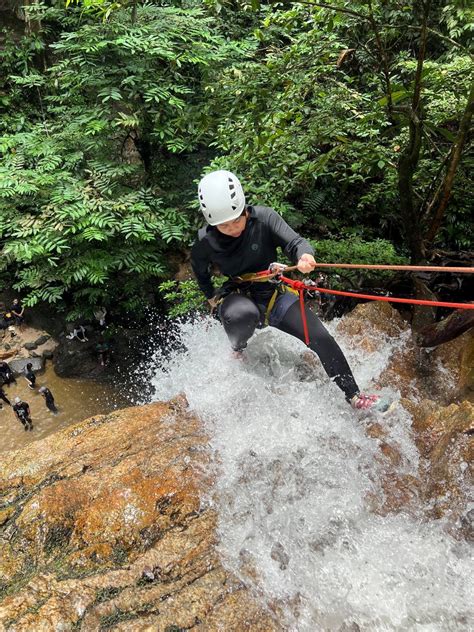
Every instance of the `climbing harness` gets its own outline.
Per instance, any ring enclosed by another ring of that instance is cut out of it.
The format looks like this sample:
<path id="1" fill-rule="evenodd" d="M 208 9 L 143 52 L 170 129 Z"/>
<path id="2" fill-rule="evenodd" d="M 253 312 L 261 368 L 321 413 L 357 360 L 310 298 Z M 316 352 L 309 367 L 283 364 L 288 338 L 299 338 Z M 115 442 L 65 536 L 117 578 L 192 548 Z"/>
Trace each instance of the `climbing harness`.
<path id="1" fill-rule="evenodd" d="M 260 272 L 243 274 L 233 279 L 237 283 L 251 282 L 269 282 L 277 285 L 266 308 L 264 321 L 265 325 L 269 325 L 270 316 L 279 295 L 288 292 L 292 293 L 298 296 L 301 314 L 305 343 L 308 346 L 310 342 L 305 309 L 305 293 L 313 292 L 318 290 L 318 282 L 323 281 L 321 276 L 317 282 L 309 279 L 302 281 L 294 280 L 283 276 L 283 271 L 287 271 L 290 267 L 276 262 L 270 265 L 268 270 Z"/>

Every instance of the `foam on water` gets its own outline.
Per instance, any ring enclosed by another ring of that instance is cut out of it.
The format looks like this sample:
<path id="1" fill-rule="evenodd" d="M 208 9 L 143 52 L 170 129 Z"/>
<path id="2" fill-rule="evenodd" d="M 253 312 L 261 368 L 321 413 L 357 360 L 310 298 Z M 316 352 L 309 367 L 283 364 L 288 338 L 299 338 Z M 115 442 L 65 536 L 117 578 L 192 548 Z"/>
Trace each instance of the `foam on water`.
<path id="1" fill-rule="evenodd" d="M 186 349 L 165 360 L 156 356 L 155 399 L 167 399 L 184 391 L 191 407 L 204 421 L 219 463 L 213 502 L 219 513 L 220 552 L 227 566 L 250 582 L 253 575 L 257 586 L 263 592 L 262 599 L 280 604 L 285 629 L 301 632 L 323 630 L 355 629 L 355 623 L 363 630 L 411 630 L 429 632 L 466 630 L 472 627 L 472 568 L 467 544 L 456 541 L 444 531 L 441 521 L 429 523 L 422 519 L 422 513 L 379 516 L 369 511 L 368 496 L 384 497 L 380 484 L 382 473 L 378 442 L 366 436 L 363 423 L 346 403 L 340 391 L 321 370 L 311 382 L 299 382 L 293 368 L 304 347 L 300 342 L 270 328 L 258 333 L 249 343 L 246 362 L 233 359 L 224 331 L 215 320 L 183 325 L 182 336 Z M 392 445 L 396 445 L 403 455 L 397 473 L 417 473 L 418 457 L 410 432 L 410 416 L 401 408 L 382 422 Z M 343 346 L 362 391 L 381 373 L 395 345 L 403 344 L 403 338 L 396 341 L 381 341 L 379 350 L 369 355 Z"/>

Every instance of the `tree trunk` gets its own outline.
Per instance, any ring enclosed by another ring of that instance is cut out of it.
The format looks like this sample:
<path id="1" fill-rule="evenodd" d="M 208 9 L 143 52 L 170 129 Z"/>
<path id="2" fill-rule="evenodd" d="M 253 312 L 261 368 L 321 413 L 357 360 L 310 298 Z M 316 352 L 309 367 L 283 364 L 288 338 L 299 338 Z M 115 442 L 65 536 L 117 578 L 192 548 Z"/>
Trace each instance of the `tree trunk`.
<path id="1" fill-rule="evenodd" d="M 425 239 L 428 243 L 432 243 L 441 225 L 450 197 L 454 182 L 455 176 L 461 157 L 463 149 L 467 141 L 469 135 L 470 127 L 474 111 L 474 84 L 472 84 L 465 110 L 462 117 L 457 137 L 452 149 L 448 166 L 444 181 L 438 190 L 429 206 L 427 212 L 429 218 L 435 205 L 438 205 Z"/>
<path id="2" fill-rule="evenodd" d="M 418 332 L 415 338 L 417 344 L 422 347 L 434 347 L 447 342 L 461 335 L 474 326 L 474 310 L 460 309 L 455 311 L 449 316 L 441 321 L 425 327 Z"/>
<path id="3" fill-rule="evenodd" d="M 404 231 L 410 250 L 411 260 L 414 265 L 424 260 L 424 254 L 420 214 L 419 209 L 415 208 L 413 192 L 413 178 L 418 164 L 422 142 L 423 120 L 423 110 L 421 100 L 422 76 L 423 66 L 426 52 L 427 32 L 427 23 L 430 5 L 428 1 L 423 6 L 423 18 L 420 35 L 420 41 L 412 102 L 409 112 L 409 140 L 407 146 L 400 156 L 398 168 L 398 186 L 400 198 L 400 208 Z"/>

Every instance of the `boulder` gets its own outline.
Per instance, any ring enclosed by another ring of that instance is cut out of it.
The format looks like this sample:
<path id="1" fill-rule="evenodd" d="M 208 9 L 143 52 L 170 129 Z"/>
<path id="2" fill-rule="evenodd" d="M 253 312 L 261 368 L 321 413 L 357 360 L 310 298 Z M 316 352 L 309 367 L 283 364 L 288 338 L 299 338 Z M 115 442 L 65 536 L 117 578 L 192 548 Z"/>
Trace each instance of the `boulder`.
<path id="1" fill-rule="evenodd" d="M 37 344 L 34 342 L 27 342 L 22 346 L 26 349 L 30 351 L 33 350 L 34 350 L 37 348 Z"/>
<path id="2" fill-rule="evenodd" d="M 474 331 L 468 331 L 461 336 L 432 350 L 423 349 L 416 344 L 413 337 L 407 339 L 393 354 L 386 368 L 380 376 L 377 382 L 377 387 L 385 387 L 390 386 L 398 389 L 404 398 L 429 399 L 437 402 L 443 405 L 447 405 L 462 398 L 471 397 L 474 390 L 474 372 L 472 360 L 474 356 Z"/>
<path id="3" fill-rule="evenodd" d="M 3 497 L 3 510 L 0 514 L 2 541 L 0 572 L 5 597 L 0 606 L 0 617 L 5 629 L 26 632 L 33 630 L 95 630 L 112 628 L 123 631 L 204 629 L 208 631 L 271 631 L 281 629 L 270 611 L 260 605 L 242 582 L 225 569 L 215 549 L 217 517 L 211 503 L 206 503 L 212 482 L 211 453 L 199 419 L 185 410 L 186 400 L 176 400 L 100 415 L 58 432 L 23 449 L 2 455 L 0 467 L 0 492 Z"/>
<path id="4" fill-rule="evenodd" d="M 60 340 L 59 344 L 54 351 L 53 360 L 56 374 L 61 377 L 83 377 L 85 378 L 96 377 L 100 371 L 95 345 L 96 341 L 92 340 L 82 343 L 76 339 L 70 340 L 63 336 Z"/>
<path id="5" fill-rule="evenodd" d="M 34 372 L 41 371 L 44 369 L 44 359 L 40 357 L 30 357 L 26 358 L 17 358 L 9 362 L 9 366 L 15 375 L 23 374 L 26 364 L 31 363 Z"/>
<path id="6" fill-rule="evenodd" d="M 40 346 L 44 344 L 49 340 L 50 340 L 51 336 L 47 334 L 44 334 L 35 340 L 35 344 L 38 346 Z"/>
<path id="7" fill-rule="evenodd" d="M 0 361 L 4 361 L 12 357 L 16 354 L 16 350 L 11 348 L 9 345 L 9 348 L 4 350 L 0 350 Z"/>
<path id="8" fill-rule="evenodd" d="M 398 336 L 403 332 L 408 329 L 408 325 L 402 318 L 399 313 L 386 302 L 373 302 L 357 305 L 355 309 L 343 318 L 339 323 L 337 327 L 337 334 L 346 336 L 350 345 L 363 348 L 366 352 L 371 353 L 377 350 L 380 346 L 380 342 L 381 336 L 386 339 Z"/>

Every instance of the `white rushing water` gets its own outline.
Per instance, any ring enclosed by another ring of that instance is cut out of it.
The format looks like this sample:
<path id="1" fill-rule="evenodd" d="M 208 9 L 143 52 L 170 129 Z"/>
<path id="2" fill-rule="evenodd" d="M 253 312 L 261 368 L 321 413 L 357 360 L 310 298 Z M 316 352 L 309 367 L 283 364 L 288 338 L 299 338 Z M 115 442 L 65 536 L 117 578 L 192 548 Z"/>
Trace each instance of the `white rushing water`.
<path id="1" fill-rule="evenodd" d="M 261 331 L 250 340 L 246 362 L 233 359 L 224 331 L 218 323 L 210 320 L 182 326 L 182 338 L 186 349 L 165 360 L 157 356 L 153 383 L 156 389 L 155 399 L 168 399 L 184 391 L 192 409 L 204 420 L 216 458 L 217 481 L 213 498 L 219 517 L 220 552 L 226 565 L 249 584 L 252 575 L 264 601 L 280 604 L 283 629 L 299 632 L 373 630 L 409 630 L 431 632 L 474 629 L 472 614 L 472 570 L 468 545 L 449 536 L 440 521 L 427 522 L 420 513 L 379 516 L 369 510 L 368 496 L 384 497 L 379 483 L 382 477 L 379 442 L 366 436 L 363 423 L 321 368 L 313 381 L 299 381 L 294 367 L 305 345 L 271 328 Z M 371 355 L 347 348 L 339 338 L 361 389 L 368 389 L 387 363 L 394 346 L 404 341 L 380 341 L 380 349 Z M 382 422 L 392 445 L 396 445 L 404 457 L 396 472 L 416 474 L 417 454 L 410 432 L 410 417 L 401 407 Z"/>

